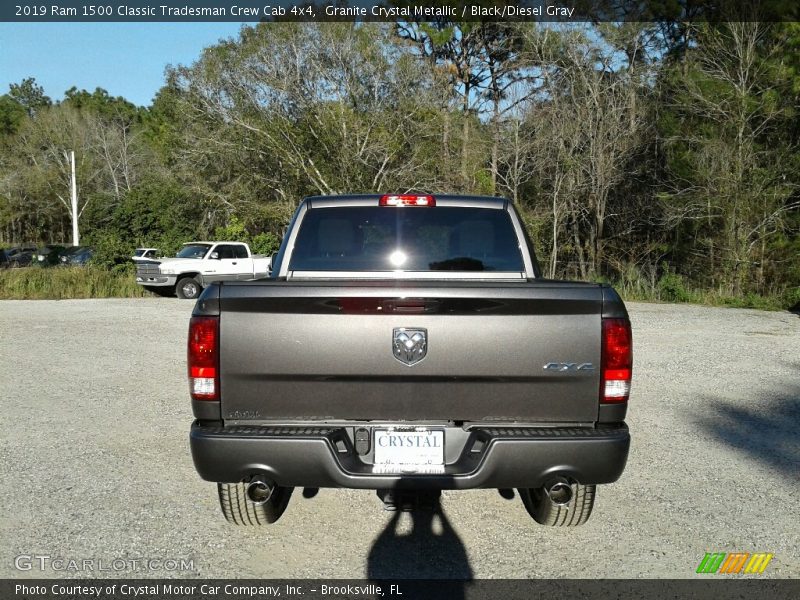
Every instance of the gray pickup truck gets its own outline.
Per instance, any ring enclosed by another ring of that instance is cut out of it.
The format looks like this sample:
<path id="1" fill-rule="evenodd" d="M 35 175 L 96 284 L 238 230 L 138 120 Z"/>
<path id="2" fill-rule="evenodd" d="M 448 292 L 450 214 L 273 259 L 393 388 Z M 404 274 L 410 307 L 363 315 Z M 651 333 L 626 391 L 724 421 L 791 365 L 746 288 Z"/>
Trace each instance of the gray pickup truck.
<path id="1" fill-rule="evenodd" d="M 517 491 L 534 520 L 553 527 L 584 524 L 593 509 L 596 485 L 617 481 L 626 465 L 630 439 L 625 419 L 631 379 L 632 357 L 630 321 L 621 298 L 607 285 L 543 279 L 520 218 L 509 201 L 487 196 L 374 195 L 306 197 L 298 208 L 274 261 L 269 280 L 211 284 L 197 301 L 189 327 L 188 372 L 194 417 L 189 440 L 196 469 L 203 479 L 217 483 L 222 512 L 230 522 L 246 525 L 272 523 L 283 514 L 295 486 L 374 489 L 389 509 L 411 509 L 444 489 L 494 488 Z"/>

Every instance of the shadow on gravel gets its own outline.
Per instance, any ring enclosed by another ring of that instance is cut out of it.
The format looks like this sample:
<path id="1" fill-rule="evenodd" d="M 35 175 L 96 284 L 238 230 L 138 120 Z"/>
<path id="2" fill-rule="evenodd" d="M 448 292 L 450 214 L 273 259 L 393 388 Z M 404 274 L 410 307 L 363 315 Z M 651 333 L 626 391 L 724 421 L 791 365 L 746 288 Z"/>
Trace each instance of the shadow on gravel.
<path id="1" fill-rule="evenodd" d="M 319 488 L 315 488 L 307 487 L 303 489 L 302 496 L 306 499 L 311 499 L 317 496 L 319 492 Z"/>
<path id="2" fill-rule="evenodd" d="M 800 428 L 800 386 L 777 396 L 755 403 L 751 409 L 721 399 L 707 398 L 709 414 L 699 416 L 697 420 L 700 425 L 723 442 L 759 461 L 766 466 L 777 469 L 792 479 L 798 479 L 798 464 L 800 464 L 800 447 L 798 435 Z"/>
<path id="3" fill-rule="evenodd" d="M 441 506 L 437 505 L 435 509 L 406 512 L 396 511 L 387 525 L 374 542 L 368 556 L 367 577 L 371 580 L 400 579 L 443 579 L 470 580 L 473 576 L 464 544 L 451 525 Z M 464 598 L 464 586 L 455 584 L 448 589 L 447 598 Z M 410 530 L 406 525 L 407 519 L 411 520 Z"/>

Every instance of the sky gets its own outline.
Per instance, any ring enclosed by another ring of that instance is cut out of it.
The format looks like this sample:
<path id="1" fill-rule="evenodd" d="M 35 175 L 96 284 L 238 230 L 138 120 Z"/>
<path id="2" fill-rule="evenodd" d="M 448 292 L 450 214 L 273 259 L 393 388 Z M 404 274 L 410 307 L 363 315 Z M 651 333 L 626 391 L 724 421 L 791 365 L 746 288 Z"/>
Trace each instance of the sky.
<path id="1" fill-rule="evenodd" d="M 198 58 L 202 49 L 222 39 L 236 37 L 241 23 L 217 22 L 213 23 L 0 23 L 0 95 L 8 92 L 9 84 L 21 82 L 24 78 L 34 77 L 53 101 L 63 98 L 64 92 L 73 86 L 91 91 L 98 87 L 104 88 L 112 96 L 122 96 L 137 105 L 147 106 L 164 82 L 164 68 L 170 64 L 189 64 Z"/>

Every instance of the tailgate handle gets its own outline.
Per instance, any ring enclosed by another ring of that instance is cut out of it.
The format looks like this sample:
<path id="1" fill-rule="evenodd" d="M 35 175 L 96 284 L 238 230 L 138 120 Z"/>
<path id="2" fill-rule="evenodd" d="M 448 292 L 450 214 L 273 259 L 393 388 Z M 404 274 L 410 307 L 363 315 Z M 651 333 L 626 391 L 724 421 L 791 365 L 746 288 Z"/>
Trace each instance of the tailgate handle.
<path id="1" fill-rule="evenodd" d="M 406 314 L 417 314 L 431 312 L 436 312 L 442 303 L 437 300 L 415 299 L 403 299 L 401 300 L 387 300 L 381 303 L 384 312 L 390 312 Z"/>

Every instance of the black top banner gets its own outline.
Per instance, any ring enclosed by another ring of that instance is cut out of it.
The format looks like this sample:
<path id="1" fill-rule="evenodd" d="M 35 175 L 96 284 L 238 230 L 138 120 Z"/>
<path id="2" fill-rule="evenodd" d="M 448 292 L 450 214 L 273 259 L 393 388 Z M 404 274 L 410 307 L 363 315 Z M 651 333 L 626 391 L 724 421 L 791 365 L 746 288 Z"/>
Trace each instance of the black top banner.
<path id="1" fill-rule="evenodd" d="M 576 22 L 631 21 L 647 22 L 660 21 L 800 21 L 800 3 L 794 0 L 522 0 L 515 2 L 504 0 L 389 0 L 383 1 L 345 0 L 305 1 L 297 0 L 25 0 L 0 2 L 0 22 L 216 22 L 305 21 L 312 22 L 335 21 L 506 21 Z"/>

